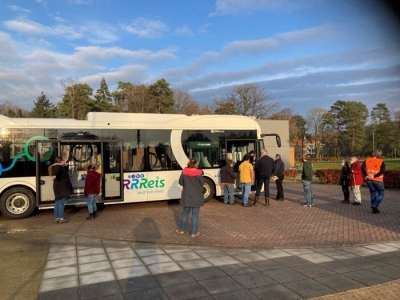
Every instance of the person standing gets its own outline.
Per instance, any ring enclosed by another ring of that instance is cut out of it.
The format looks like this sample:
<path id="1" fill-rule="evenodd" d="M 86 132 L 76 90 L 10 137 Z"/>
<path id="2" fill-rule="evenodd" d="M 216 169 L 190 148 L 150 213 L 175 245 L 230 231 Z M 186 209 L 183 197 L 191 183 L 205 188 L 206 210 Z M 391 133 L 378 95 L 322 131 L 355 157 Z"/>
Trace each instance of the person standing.
<path id="1" fill-rule="evenodd" d="M 307 202 L 302 205 L 305 206 L 309 207 L 314 205 L 314 201 L 313 196 L 311 184 L 312 183 L 313 171 L 311 163 L 307 160 L 308 156 L 307 154 L 304 154 L 302 158 L 303 164 L 302 175 L 303 187 L 305 194 L 305 195 Z"/>
<path id="2" fill-rule="evenodd" d="M 189 162 L 182 172 L 179 179 L 179 184 L 183 187 L 180 205 L 183 206 L 183 211 L 181 216 L 180 225 L 178 229 L 176 229 L 176 233 L 180 234 L 184 234 L 187 230 L 189 214 L 192 213 L 191 224 L 191 228 L 190 233 L 192 238 L 198 237 L 200 233 L 198 230 L 198 224 L 200 207 L 204 205 L 203 186 L 205 182 L 203 176 L 203 171 L 197 168 L 197 160 L 194 158 L 190 158 Z"/>
<path id="3" fill-rule="evenodd" d="M 241 187 L 241 191 L 242 203 L 243 207 L 250 207 L 252 206 L 248 201 L 249 196 L 252 184 L 254 183 L 254 170 L 253 165 L 249 162 L 250 158 L 251 157 L 247 154 L 243 156 L 243 161 L 239 166 L 240 177 Z"/>
<path id="4" fill-rule="evenodd" d="M 344 195 L 344 199 L 340 202 L 345 203 L 350 203 L 349 196 L 350 196 L 349 187 L 349 181 L 351 173 L 350 170 L 348 163 L 346 159 L 343 159 L 341 165 L 342 165 L 340 179 L 340 184 L 342 188 L 342 191 Z"/>
<path id="5" fill-rule="evenodd" d="M 381 203 L 383 199 L 385 194 L 384 183 L 385 164 L 382 158 L 381 160 L 382 151 L 379 149 L 373 151 L 372 157 L 366 159 L 362 165 L 361 169 L 364 176 L 365 176 L 366 182 L 369 188 L 371 196 L 371 207 L 373 213 L 380 213 L 378 207 Z"/>
<path id="6" fill-rule="evenodd" d="M 354 196 L 354 200 L 353 205 L 361 205 L 361 199 L 362 201 L 360 187 L 363 183 L 363 176 L 361 168 L 361 166 L 358 161 L 358 157 L 351 157 L 350 165 L 350 169 L 351 175 L 349 182 L 350 189 L 353 191 Z"/>
<path id="7" fill-rule="evenodd" d="M 254 205 L 257 205 L 259 198 L 262 186 L 264 185 L 265 205 L 269 205 L 269 183 L 271 176 L 274 171 L 275 162 L 272 158 L 268 156 L 268 151 L 265 149 L 262 150 L 262 155 L 255 165 L 256 179 L 256 192 L 255 196 Z"/>
<path id="8" fill-rule="evenodd" d="M 86 199 L 88 207 L 89 215 L 86 219 L 89 220 L 93 219 L 97 217 L 97 207 L 96 203 L 100 189 L 101 174 L 97 172 L 95 167 L 91 165 L 89 165 L 87 170 L 87 174 L 85 179 L 84 196 L 88 198 Z"/>
<path id="9" fill-rule="evenodd" d="M 228 195 L 229 197 L 229 204 L 233 205 L 234 204 L 234 181 L 236 178 L 233 167 L 233 161 L 231 160 L 227 160 L 227 164 L 223 168 L 222 167 L 220 172 L 221 176 L 221 183 L 223 187 L 224 191 L 224 204 L 228 204 Z"/>
<path id="10" fill-rule="evenodd" d="M 67 169 L 68 165 L 65 160 L 61 157 L 56 157 L 55 162 L 51 167 L 51 172 L 53 183 L 53 189 L 55 197 L 54 213 L 55 223 L 65 223 L 70 220 L 64 218 L 64 208 L 67 198 L 73 193 L 73 189 L 71 181 Z"/>
<path id="11" fill-rule="evenodd" d="M 281 156 L 280 154 L 276 154 L 275 158 L 274 173 L 275 176 L 279 178 L 275 180 L 275 181 L 277 189 L 277 193 L 276 200 L 278 200 L 283 201 L 284 199 L 283 185 L 284 173 L 284 163 L 281 158 Z"/>

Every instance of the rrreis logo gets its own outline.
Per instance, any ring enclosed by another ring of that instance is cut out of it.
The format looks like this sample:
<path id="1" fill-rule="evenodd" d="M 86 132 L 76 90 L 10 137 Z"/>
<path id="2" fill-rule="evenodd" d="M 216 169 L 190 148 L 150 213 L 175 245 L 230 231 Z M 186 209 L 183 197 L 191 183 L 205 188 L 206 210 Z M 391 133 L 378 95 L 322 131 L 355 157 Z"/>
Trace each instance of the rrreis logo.
<path id="1" fill-rule="evenodd" d="M 124 180 L 124 188 L 128 190 L 141 189 L 146 189 L 161 188 L 165 187 L 165 179 L 161 179 L 157 176 L 155 180 L 148 180 L 145 176 L 144 174 L 132 174 L 127 176 L 129 178 Z"/>

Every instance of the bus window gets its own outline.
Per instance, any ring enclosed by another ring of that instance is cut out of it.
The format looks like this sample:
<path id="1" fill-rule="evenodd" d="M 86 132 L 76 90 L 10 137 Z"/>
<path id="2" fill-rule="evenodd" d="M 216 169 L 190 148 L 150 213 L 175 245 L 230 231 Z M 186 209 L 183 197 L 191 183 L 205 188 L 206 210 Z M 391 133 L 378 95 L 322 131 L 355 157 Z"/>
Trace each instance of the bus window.
<path id="1" fill-rule="evenodd" d="M 214 132 L 210 130 L 188 131 L 184 130 L 182 136 L 182 142 L 184 150 L 186 154 L 189 158 L 192 157 L 196 159 L 198 163 L 198 168 L 207 168 L 220 167 L 224 165 L 225 155 L 224 149 L 225 147 L 225 137 L 223 131 Z"/>
<path id="2" fill-rule="evenodd" d="M 174 155 L 172 151 L 170 143 L 171 130 L 146 130 L 146 144 L 148 148 L 149 158 L 149 171 L 154 170 L 177 170 L 181 169 L 178 164 Z"/>

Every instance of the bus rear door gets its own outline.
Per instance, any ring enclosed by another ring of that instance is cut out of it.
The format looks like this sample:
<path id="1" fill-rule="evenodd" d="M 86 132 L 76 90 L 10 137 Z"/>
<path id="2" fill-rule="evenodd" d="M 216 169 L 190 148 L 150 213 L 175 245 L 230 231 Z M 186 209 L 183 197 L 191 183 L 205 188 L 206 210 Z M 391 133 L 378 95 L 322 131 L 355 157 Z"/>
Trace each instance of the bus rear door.
<path id="1" fill-rule="evenodd" d="M 114 140 L 110 141 L 101 141 L 101 158 L 99 159 L 101 162 L 100 168 L 103 176 L 102 181 L 102 189 L 103 201 L 124 201 L 123 184 L 123 175 L 122 152 L 122 141 L 117 141 Z"/>

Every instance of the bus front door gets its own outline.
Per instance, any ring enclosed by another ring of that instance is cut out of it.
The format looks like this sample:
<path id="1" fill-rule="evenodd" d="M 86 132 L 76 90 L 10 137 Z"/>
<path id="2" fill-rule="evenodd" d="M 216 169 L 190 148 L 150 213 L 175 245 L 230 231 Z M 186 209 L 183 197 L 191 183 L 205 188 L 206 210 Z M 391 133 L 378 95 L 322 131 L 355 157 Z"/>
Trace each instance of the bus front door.
<path id="1" fill-rule="evenodd" d="M 36 140 L 35 143 L 35 147 L 36 175 L 36 197 L 37 205 L 43 206 L 55 204 L 54 203 L 53 180 L 49 173 L 49 168 L 52 163 L 54 163 L 55 159 L 59 154 L 59 141 L 40 141 Z"/>
<path id="2" fill-rule="evenodd" d="M 123 188 L 123 175 L 122 152 L 122 141 L 102 141 L 101 145 L 101 149 L 102 147 L 100 162 L 101 160 L 100 170 L 103 176 L 102 179 L 102 189 L 103 201 L 123 201 L 124 197 Z"/>

